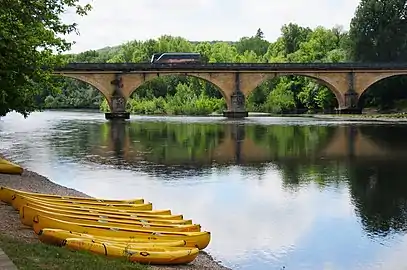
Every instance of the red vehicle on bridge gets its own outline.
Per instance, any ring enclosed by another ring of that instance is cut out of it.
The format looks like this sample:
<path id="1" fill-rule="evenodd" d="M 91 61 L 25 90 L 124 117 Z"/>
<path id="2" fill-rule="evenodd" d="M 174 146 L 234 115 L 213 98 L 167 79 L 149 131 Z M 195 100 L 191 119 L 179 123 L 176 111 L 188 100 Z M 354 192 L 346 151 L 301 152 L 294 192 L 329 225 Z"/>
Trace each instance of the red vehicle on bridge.
<path id="1" fill-rule="evenodd" d="M 151 58 L 151 62 L 152 64 L 157 63 L 178 64 L 194 64 L 201 63 L 201 57 L 200 53 L 187 53 L 173 52 L 171 53 L 157 53 L 153 54 Z"/>

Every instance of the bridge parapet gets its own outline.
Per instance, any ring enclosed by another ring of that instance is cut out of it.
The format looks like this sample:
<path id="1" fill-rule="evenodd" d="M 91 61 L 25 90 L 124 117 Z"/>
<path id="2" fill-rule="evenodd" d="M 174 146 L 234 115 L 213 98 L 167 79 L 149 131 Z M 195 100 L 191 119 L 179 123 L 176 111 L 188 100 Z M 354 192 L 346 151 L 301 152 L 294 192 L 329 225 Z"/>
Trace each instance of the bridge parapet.
<path id="1" fill-rule="evenodd" d="M 344 62 L 342 63 L 217 63 L 195 64 L 162 64 L 140 63 L 70 63 L 64 66 L 53 68 L 57 72 L 63 72 L 74 71 L 85 72 L 83 71 L 92 72 L 112 71 L 115 72 L 166 71 L 186 70 L 191 71 L 260 71 L 265 72 L 294 71 L 363 71 L 361 70 L 375 71 L 392 70 L 390 71 L 401 70 L 407 70 L 407 63 L 360 63 Z"/>

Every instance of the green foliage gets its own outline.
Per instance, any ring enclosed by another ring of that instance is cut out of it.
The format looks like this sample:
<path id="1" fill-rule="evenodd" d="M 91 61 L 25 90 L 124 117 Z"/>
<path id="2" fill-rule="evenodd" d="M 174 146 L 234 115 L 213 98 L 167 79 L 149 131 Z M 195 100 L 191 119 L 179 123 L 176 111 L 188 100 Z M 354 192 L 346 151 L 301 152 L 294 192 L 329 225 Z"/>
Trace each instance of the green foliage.
<path id="1" fill-rule="evenodd" d="M 407 1 L 403 0 L 389 0 L 385 1 L 375 0 L 361 0 L 354 17 L 351 22 L 351 26 L 349 34 L 351 42 L 350 51 L 352 57 L 355 61 L 372 62 L 402 62 L 406 61 L 407 55 L 406 44 L 407 46 L 407 22 L 405 18 L 406 14 L 406 7 Z"/>
<path id="2" fill-rule="evenodd" d="M 100 104 L 103 100 L 103 98 L 99 92 L 91 86 L 83 82 L 75 80 L 63 80 L 63 82 L 59 83 L 59 88 L 57 88 L 58 94 L 54 96 L 50 93 L 45 99 L 42 107 L 49 109 L 64 108 L 71 108 L 86 109 L 84 108 L 98 109 L 100 106 Z M 70 89 L 78 89 L 75 91 L 70 91 Z"/>
<path id="3" fill-rule="evenodd" d="M 288 84 L 283 83 L 279 83 L 276 87 L 268 96 L 265 105 L 265 111 L 267 111 L 273 113 L 284 113 L 294 109 L 295 108 L 294 93 L 290 90 L 292 83 L 293 82 L 289 82 Z"/>
<path id="4" fill-rule="evenodd" d="M 406 0 L 389 0 L 385 1 L 375 0 L 361 0 L 354 17 L 351 22 L 350 27 L 348 45 L 348 49 L 350 56 L 353 61 L 366 62 L 407 62 L 407 39 Z M 396 99 L 407 99 L 407 93 L 405 89 L 407 81 L 405 77 L 394 77 L 374 84 L 362 97 L 362 101 L 366 107 L 372 106 L 384 109 L 394 106 L 393 101 Z"/>
<path id="5" fill-rule="evenodd" d="M 127 109 L 132 112 L 138 114 L 155 114 L 178 115 L 207 115 L 217 111 L 219 113 L 226 109 L 226 104 L 224 100 L 219 98 L 209 97 L 203 91 L 199 94 L 194 91 L 189 85 L 180 82 L 176 87 L 174 96 L 169 94 L 164 97 L 161 96 L 157 97 L 151 96 L 151 93 L 147 93 L 143 98 L 136 94 L 134 98 L 130 99 L 127 105 Z M 109 106 L 105 100 L 100 106 L 101 110 L 106 112 L 109 111 Z"/>
<path id="6" fill-rule="evenodd" d="M 69 49 L 71 44 L 59 36 L 76 31 L 76 24 L 66 24 L 61 21 L 60 16 L 69 8 L 75 8 L 78 15 L 85 15 L 90 8 L 90 5 L 83 6 L 79 6 L 76 0 L 23 1 L 5 0 L 0 2 L 0 106 L 0 116 L 4 116 L 9 112 L 14 110 L 26 116 L 38 107 L 35 101 L 37 95 L 41 94 L 41 88 L 52 88 L 50 81 L 51 69 L 45 70 L 41 68 L 45 65 L 52 68 L 55 64 L 60 64 L 64 59 L 54 55 L 54 51 L 60 53 Z"/>

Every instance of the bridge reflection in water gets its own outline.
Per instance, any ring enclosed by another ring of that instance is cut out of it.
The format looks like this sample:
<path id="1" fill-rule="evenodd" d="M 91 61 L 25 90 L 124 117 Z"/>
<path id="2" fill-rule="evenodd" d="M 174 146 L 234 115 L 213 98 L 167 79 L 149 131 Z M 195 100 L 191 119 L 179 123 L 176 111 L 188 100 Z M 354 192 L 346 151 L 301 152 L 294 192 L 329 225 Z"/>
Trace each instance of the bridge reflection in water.
<path id="1" fill-rule="evenodd" d="M 236 124 L 184 124 L 170 123 L 113 121 L 103 124 L 104 140 L 98 145 L 93 145 L 92 154 L 107 158 L 118 158 L 127 163 L 137 165 L 138 162 L 143 161 L 168 165 L 190 165 L 203 166 L 213 164 L 223 165 L 232 164 L 246 165 L 286 160 L 305 159 L 310 161 L 327 160 L 377 159 L 407 157 L 407 153 L 399 147 L 394 147 L 371 131 L 375 127 L 350 125 L 338 126 L 267 126 Z"/>
<path id="2" fill-rule="evenodd" d="M 282 176 L 283 189 L 297 190 L 306 185 L 311 184 L 326 187 L 335 187 L 347 185 L 352 202 L 368 235 L 372 237 L 407 231 L 407 183 L 406 179 L 407 143 L 407 127 L 402 125 L 395 126 L 353 125 L 265 125 L 221 123 L 185 123 L 144 120 L 136 122 L 109 122 L 103 123 L 60 125 L 61 134 L 56 134 L 52 144 L 59 155 L 86 159 L 99 164 L 113 164 L 120 165 L 164 178 L 174 173 L 174 178 L 188 180 L 187 176 L 205 173 L 205 168 L 233 165 L 246 166 L 250 174 L 261 174 L 272 163 Z M 78 129 L 63 140 L 63 129 Z"/>

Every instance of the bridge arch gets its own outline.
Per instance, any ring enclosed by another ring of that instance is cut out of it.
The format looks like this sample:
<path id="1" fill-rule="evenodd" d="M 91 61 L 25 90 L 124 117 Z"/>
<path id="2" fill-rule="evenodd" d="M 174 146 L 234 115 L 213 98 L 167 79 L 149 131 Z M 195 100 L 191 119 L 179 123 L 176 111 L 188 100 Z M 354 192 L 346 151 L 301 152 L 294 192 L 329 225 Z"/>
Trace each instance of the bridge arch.
<path id="1" fill-rule="evenodd" d="M 99 91 L 106 100 L 110 108 L 112 108 L 112 102 L 111 97 L 113 93 L 112 89 L 113 89 L 109 82 L 109 84 L 106 83 L 106 74 L 81 74 L 71 73 L 67 74 L 63 73 L 56 73 L 55 75 L 59 77 L 62 77 L 72 79 L 83 82 L 91 86 L 97 90 Z M 114 75 L 110 76 L 108 76 L 108 80 L 111 76 L 113 81 Z"/>
<path id="2" fill-rule="evenodd" d="M 358 87 L 356 90 L 359 95 L 358 98 L 358 107 L 362 109 L 366 106 L 366 101 L 369 97 L 373 99 L 377 98 L 382 99 L 381 103 L 386 103 L 386 101 L 383 101 L 384 96 L 395 95 L 387 100 L 391 100 L 391 101 L 403 99 L 407 99 L 407 93 L 404 88 L 407 88 L 407 71 L 402 71 L 394 73 L 379 73 L 372 76 L 365 76 L 363 81 L 362 81 L 357 85 Z M 382 93 L 380 93 L 385 87 L 386 82 L 390 84 L 389 89 Z M 397 82 L 398 79 L 401 81 Z"/>
<path id="3" fill-rule="evenodd" d="M 360 87 L 358 90 L 359 94 L 360 95 L 361 95 L 370 87 L 377 83 L 385 80 L 390 78 L 397 77 L 405 75 L 407 75 L 407 69 L 406 71 L 393 73 L 380 73 L 375 76 L 366 76 L 365 81 Z"/>
<path id="4" fill-rule="evenodd" d="M 250 99 L 250 96 L 254 94 L 260 87 L 269 82 L 273 82 L 275 80 L 286 77 L 293 76 L 311 79 L 311 81 L 317 84 L 317 85 L 326 87 L 334 96 L 335 100 L 331 101 L 335 107 L 342 107 L 345 101 L 344 96 L 333 80 L 336 78 L 330 78 L 330 76 L 321 76 L 317 72 L 316 74 L 310 73 L 277 73 L 273 76 L 263 77 L 263 79 L 258 81 L 250 91 L 247 91 L 247 95 L 246 98 Z M 272 89 L 269 90 L 273 91 L 277 85 L 273 85 Z M 270 94 L 270 91 L 267 92 Z"/>
<path id="5" fill-rule="evenodd" d="M 208 89 L 210 93 L 215 94 L 213 93 L 217 93 L 221 94 L 217 97 L 224 99 L 228 108 L 230 107 L 230 97 L 224 90 L 221 83 L 216 82 L 216 80 L 212 80 L 208 74 L 204 73 L 203 74 L 199 73 L 160 73 L 158 74 L 148 74 L 144 75 L 142 80 L 137 83 L 132 85 L 130 91 L 126 91 L 125 95 L 129 98 L 135 93 L 137 93 L 142 87 L 152 83 L 156 80 L 162 78 L 177 78 L 179 81 L 174 85 L 174 89 L 184 80 L 185 85 L 189 83 L 186 79 L 191 78 L 197 79 L 197 81 L 202 81 L 213 87 Z M 168 93 L 168 89 L 167 87 L 166 93 Z M 202 91 L 206 91 L 203 88 Z"/>
<path id="6" fill-rule="evenodd" d="M 340 91 L 331 80 L 335 78 L 325 77 L 325 76 L 322 78 L 321 74 L 308 74 L 298 73 L 294 73 L 292 74 L 282 74 L 278 75 L 279 77 L 284 76 L 292 75 L 294 76 L 305 77 L 309 79 L 311 79 L 315 81 L 319 84 L 326 87 L 327 88 L 334 94 L 338 103 L 339 104 L 340 104 L 344 103 L 344 99 L 343 95 Z"/>
<path id="7" fill-rule="evenodd" d="M 198 73 L 160 73 L 156 74 L 150 74 L 147 76 L 145 76 L 144 81 L 139 85 L 132 89 L 128 94 L 129 97 L 141 87 L 147 83 L 149 83 L 159 78 L 166 77 L 174 76 L 175 77 L 194 78 L 202 80 L 216 87 L 218 91 L 222 94 L 223 98 L 227 99 L 228 98 L 225 92 L 222 88 L 222 86 L 215 82 L 211 80 L 206 76 L 202 74 Z"/>

